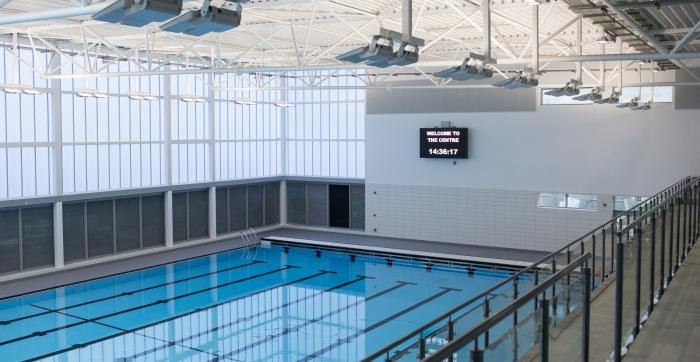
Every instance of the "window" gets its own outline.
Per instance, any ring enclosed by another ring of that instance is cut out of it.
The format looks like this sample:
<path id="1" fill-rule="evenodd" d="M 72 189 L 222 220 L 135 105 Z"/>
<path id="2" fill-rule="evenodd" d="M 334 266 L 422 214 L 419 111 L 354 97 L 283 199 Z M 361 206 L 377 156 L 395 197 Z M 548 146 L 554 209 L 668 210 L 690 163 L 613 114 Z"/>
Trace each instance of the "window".
<path id="1" fill-rule="evenodd" d="M 673 100 L 673 86 L 648 86 L 646 87 L 623 87 L 621 93 L 619 103 L 626 103 L 635 97 L 639 97 L 639 102 L 651 101 L 655 103 L 671 103 Z M 580 94 L 573 96 L 558 96 L 560 97 L 544 94 L 552 89 L 541 89 L 541 105 L 578 105 L 593 104 L 593 100 L 577 100 L 576 98 L 590 93 L 593 88 L 580 88 Z M 609 95 L 611 89 L 608 87 L 604 93 L 604 98 Z"/>
<path id="2" fill-rule="evenodd" d="M 648 199 L 648 197 L 628 196 L 614 196 L 614 211 L 626 211 L 631 209 Z"/>
<path id="3" fill-rule="evenodd" d="M 620 103 L 628 103 L 633 97 L 638 97 L 640 102 L 652 101 L 654 103 L 671 103 L 673 100 L 673 86 L 665 86 L 653 87 L 647 86 L 649 87 L 623 87 L 620 97 Z"/>
<path id="4" fill-rule="evenodd" d="M 565 208 L 572 209 L 597 210 L 597 195 L 585 194 L 548 193 L 539 193 L 538 202 L 538 207 L 543 208 Z"/>

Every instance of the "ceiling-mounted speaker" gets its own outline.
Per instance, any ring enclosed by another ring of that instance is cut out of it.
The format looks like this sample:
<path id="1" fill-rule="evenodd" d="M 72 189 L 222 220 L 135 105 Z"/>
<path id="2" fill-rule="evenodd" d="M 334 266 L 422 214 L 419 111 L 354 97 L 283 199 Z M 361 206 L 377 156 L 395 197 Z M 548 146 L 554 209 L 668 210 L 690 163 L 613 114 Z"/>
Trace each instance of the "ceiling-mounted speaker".
<path id="1" fill-rule="evenodd" d="M 165 31 L 180 33 L 197 36 L 204 35 L 211 32 L 221 33 L 236 28 L 241 24 L 242 12 L 240 8 L 234 9 L 221 7 L 209 6 L 204 12 L 200 9 L 187 12 L 163 24 L 160 28 Z"/>
<path id="2" fill-rule="evenodd" d="M 165 21 L 179 15 L 182 10 L 183 0 L 118 0 L 92 16 L 93 19 L 107 22 L 139 27 L 154 22 L 160 22 Z"/>

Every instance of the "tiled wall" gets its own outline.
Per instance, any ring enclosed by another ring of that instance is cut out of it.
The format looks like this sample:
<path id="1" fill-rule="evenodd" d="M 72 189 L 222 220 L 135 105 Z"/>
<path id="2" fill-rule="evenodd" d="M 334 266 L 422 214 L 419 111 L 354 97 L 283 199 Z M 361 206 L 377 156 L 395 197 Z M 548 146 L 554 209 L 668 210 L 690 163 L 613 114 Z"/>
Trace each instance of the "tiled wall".
<path id="1" fill-rule="evenodd" d="M 489 246 L 548 251 L 552 251 L 579 237 L 612 218 L 612 196 L 598 194 L 598 210 L 546 209 L 537 207 L 538 191 L 519 191 L 401 185 L 366 184 L 366 232 L 371 235 Z"/>

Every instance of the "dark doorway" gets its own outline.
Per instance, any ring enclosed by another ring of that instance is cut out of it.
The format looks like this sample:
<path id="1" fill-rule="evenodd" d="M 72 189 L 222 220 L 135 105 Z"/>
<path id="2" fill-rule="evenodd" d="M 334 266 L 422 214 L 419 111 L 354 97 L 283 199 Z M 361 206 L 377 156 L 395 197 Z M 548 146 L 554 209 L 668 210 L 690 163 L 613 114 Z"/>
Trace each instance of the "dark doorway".
<path id="1" fill-rule="evenodd" d="M 349 228 L 350 213 L 349 186 L 347 185 L 329 185 L 329 226 L 334 227 Z"/>

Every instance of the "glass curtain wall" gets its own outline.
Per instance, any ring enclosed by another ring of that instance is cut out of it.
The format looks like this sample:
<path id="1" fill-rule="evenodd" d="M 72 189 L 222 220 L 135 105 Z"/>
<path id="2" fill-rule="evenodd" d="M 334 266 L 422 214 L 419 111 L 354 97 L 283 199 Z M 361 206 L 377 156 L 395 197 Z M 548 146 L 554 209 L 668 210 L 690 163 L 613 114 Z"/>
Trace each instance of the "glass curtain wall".
<path id="1" fill-rule="evenodd" d="M 294 72 L 283 74 L 224 74 L 215 76 L 203 74 L 143 75 L 147 64 L 123 57 L 59 56 L 49 51 L 34 53 L 31 48 L 19 47 L 16 53 L 11 45 L 5 44 L 0 53 L 0 82 L 5 85 L 17 83 L 40 90 L 37 94 L 0 92 L 0 107 L 4 113 L 0 119 L 0 200 L 78 193 L 278 176 L 283 174 L 282 163 L 286 162 L 287 175 L 296 176 L 354 178 L 364 178 L 364 90 L 360 88 L 362 74 L 350 71 Z M 93 71 L 131 74 L 111 77 L 63 78 L 56 82 L 43 78 L 42 74 L 75 74 L 89 69 Z M 172 62 L 163 69 L 184 70 L 195 66 Z M 51 84 L 59 83 L 58 99 L 52 99 Z M 150 99 L 144 99 L 135 95 L 148 95 Z"/>

